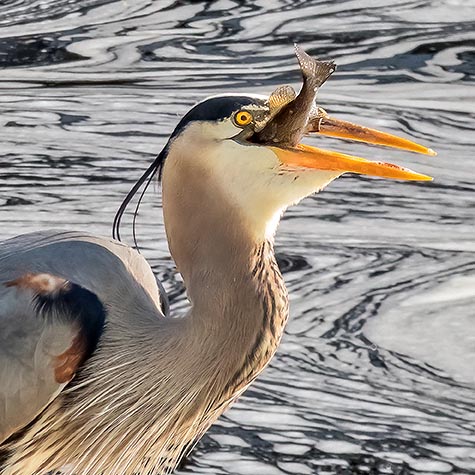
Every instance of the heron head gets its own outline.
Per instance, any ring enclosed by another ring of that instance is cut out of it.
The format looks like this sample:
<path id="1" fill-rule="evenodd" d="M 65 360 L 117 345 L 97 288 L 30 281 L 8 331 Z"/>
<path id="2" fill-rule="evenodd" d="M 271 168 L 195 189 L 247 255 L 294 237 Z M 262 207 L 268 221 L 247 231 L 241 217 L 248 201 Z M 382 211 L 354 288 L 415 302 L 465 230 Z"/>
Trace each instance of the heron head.
<path id="1" fill-rule="evenodd" d="M 170 170 L 187 170 L 198 179 L 205 179 L 214 185 L 208 189 L 215 194 L 217 189 L 222 196 L 212 196 L 215 200 L 225 199 L 234 206 L 240 209 L 257 233 L 270 237 L 274 233 L 281 214 L 288 206 L 296 203 L 306 196 L 321 190 L 336 178 L 346 172 L 350 172 L 404 180 L 427 180 L 431 178 L 391 164 L 371 161 L 365 159 L 300 144 L 280 143 L 278 132 L 271 142 L 262 142 L 262 130 L 272 126 L 273 116 L 271 101 L 268 96 L 246 95 L 221 95 L 209 98 L 196 105 L 184 116 L 170 139 L 163 171 L 164 189 Z M 377 143 L 429 153 L 429 149 L 400 138 L 340 121 L 333 121 L 319 108 L 320 117 L 308 120 L 300 136 L 316 131 L 318 118 L 318 133 L 341 136 L 371 143 Z"/>

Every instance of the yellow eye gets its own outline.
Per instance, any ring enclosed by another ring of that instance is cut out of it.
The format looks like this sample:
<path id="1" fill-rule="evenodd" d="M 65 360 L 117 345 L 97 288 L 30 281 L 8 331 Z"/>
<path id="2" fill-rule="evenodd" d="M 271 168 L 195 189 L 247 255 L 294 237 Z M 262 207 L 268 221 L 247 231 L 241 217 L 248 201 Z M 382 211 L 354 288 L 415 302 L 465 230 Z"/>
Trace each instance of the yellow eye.
<path id="1" fill-rule="evenodd" d="M 241 126 L 245 126 L 252 122 L 253 117 L 251 113 L 246 111 L 240 111 L 235 114 L 234 119 L 236 125 Z"/>

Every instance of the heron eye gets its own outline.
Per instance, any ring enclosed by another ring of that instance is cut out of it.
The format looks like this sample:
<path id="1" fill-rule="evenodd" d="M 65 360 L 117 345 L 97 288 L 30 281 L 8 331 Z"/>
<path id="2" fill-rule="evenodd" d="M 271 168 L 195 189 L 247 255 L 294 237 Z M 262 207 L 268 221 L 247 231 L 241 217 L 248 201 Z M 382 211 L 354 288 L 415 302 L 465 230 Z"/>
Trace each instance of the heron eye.
<path id="1" fill-rule="evenodd" d="M 236 125 L 241 126 L 245 126 L 252 122 L 253 117 L 251 113 L 247 111 L 240 111 L 235 114 L 234 119 Z"/>

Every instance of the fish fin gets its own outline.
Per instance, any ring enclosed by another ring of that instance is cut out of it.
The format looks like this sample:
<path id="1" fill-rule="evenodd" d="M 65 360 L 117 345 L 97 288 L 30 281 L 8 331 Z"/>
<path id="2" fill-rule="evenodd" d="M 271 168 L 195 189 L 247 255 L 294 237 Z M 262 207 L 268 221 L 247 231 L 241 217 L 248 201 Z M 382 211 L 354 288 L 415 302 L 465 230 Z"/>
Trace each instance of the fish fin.
<path id="1" fill-rule="evenodd" d="M 313 58 L 304 51 L 298 44 L 294 44 L 296 57 L 297 57 L 304 79 L 306 78 L 312 81 L 314 89 L 320 87 L 336 69 L 336 64 L 332 61 L 324 61 Z"/>
<path id="2" fill-rule="evenodd" d="M 296 92 L 293 87 L 287 85 L 281 86 L 276 89 L 272 93 L 269 97 L 268 102 L 269 103 L 270 115 L 273 116 L 283 107 L 294 100 L 296 96 Z"/>

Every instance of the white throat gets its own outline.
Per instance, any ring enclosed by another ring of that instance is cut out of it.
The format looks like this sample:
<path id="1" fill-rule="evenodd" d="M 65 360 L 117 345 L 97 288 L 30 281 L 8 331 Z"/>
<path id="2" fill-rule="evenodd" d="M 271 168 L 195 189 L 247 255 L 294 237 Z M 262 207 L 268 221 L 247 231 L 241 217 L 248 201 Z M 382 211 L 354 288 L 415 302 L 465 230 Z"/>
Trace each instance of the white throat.
<path id="1" fill-rule="evenodd" d="M 218 192 L 214 199 L 220 201 L 219 193 L 228 203 L 235 204 L 247 221 L 246 225 L 257 241 L 272 240 L 281 216 L 288 206 L 295 204 L 305 197 L 321 190 L 342 173 L 342 172 L 300 168 L 292 168 L 282 163 L 271 149 L 264 146 L 240 143 L 232 139 L 207 138 L 215 136 L 218 128 L 230 137 L 240 131 L 231 124 L 216 125 L 198 122 L 190 125 L 172 144 L 172 152 L 166 160 L 180 162 L 180 168 L 188 165 L 214 183 L 214 193 Z M 189 144 L 194 144 L 191 151 Z"/>

